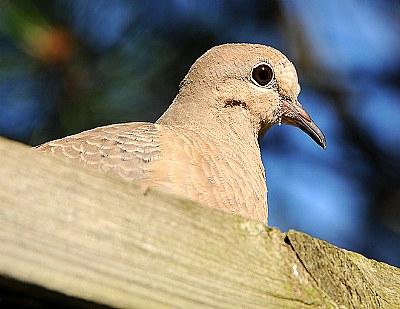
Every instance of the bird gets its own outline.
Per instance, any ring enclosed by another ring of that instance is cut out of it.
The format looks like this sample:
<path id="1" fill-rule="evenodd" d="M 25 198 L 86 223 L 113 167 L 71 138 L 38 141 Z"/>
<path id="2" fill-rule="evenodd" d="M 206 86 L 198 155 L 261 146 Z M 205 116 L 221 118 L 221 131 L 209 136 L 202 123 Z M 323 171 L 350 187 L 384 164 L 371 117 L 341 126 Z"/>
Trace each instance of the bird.
<path id="1" fill-rule="evenodd" d="M 300 89 L 296 70 L 292 62 L 278 50 L 266 45 L 243 43 L 228 43 L 213 47 L 197 59 L 179 85 L 178 93 L 167 109 L 155 123 L 145 122 L 122 123 L 103 126 L 42 144 L 36 147 L 39 151 L 122 177 L 125 181 L 135 181 L 146 191 L 154 188 L 193 200 L 224 212 L 236 214 L 268 224 L 268 211 L 266 177 L 261 157 L 259 142 L 268 129 L 275 124 L 287 124 L 300 128 L 325 150 L 326 146 L 325 136 L 298 101 Z"/>

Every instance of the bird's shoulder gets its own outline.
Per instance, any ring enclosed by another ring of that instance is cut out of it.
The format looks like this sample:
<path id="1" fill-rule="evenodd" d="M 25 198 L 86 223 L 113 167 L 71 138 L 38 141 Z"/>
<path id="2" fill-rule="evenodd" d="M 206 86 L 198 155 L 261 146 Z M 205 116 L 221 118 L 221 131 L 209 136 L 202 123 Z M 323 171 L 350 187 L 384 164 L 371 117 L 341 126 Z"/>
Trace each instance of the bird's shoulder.
<path id="1" fill-rule="evenodd" d="M 150 169 L 151 162 L 156 160 L 160 154 L 160 126 L 155 124 L 143 122 L 115 124 L 96 128 L 63 138 L 48 142 L 37 147 L 38 150 L 47 153 L 108 172 L 118 174 L 128 180 L 139 180 L 145 176 L 146 171 Z"/>

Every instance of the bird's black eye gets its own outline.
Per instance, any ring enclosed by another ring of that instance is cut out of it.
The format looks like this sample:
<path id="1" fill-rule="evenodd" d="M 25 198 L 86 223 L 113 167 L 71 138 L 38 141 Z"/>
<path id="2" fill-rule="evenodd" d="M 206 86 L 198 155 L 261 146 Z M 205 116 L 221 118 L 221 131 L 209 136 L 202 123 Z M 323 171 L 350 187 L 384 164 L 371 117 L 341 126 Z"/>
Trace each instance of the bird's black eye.
<path id="1" fill-rule="evenodd" d="M 274 75 L 272 70 L 270 66 L 268 64 L 264 63 L 258 63 L 252 70 L 251 75 L 251 79 L 256 85 L 263 86 L 267 86 L 272 80 Z"/>

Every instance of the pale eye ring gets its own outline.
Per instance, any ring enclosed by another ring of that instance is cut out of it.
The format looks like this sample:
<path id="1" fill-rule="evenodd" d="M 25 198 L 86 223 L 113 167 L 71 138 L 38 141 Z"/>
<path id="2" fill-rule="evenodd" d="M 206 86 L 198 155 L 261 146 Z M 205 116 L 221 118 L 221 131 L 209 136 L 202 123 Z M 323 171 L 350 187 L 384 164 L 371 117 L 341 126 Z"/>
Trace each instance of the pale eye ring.
<path id="1" fill-rule="evenodd" d="M 263 62 L 259 63 L 255 66 L 253 68 L 250 75 L 250 78 L 252 82 L 259 86 L 265 87 L 271 84 L 272 80 L 273 82 L 274 74 L 272 69 L 267 63 Z"/>

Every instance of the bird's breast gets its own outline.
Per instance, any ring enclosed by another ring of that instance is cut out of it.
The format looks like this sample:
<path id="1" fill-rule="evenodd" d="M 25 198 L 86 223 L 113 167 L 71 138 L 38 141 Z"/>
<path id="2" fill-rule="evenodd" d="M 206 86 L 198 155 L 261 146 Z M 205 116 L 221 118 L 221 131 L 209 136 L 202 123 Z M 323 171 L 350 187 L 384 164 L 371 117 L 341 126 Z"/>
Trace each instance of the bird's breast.
<path id="1" fill-rule="evenodd" d="M 215 136 L 210 133 L 199 133 L 195 131 L 179 128 L 164 127 L 160 126 L 160 145 L 161 153 L 159 159 L 153 163 L 153 174 L 156 187 L 192 199 L 209 206 L 226 212 L 239 214 L 246 217 L 264 222 L 267 222 L 267 209 L 265 176 L 257 140 L 242 140 L 236 136 Z"/>

